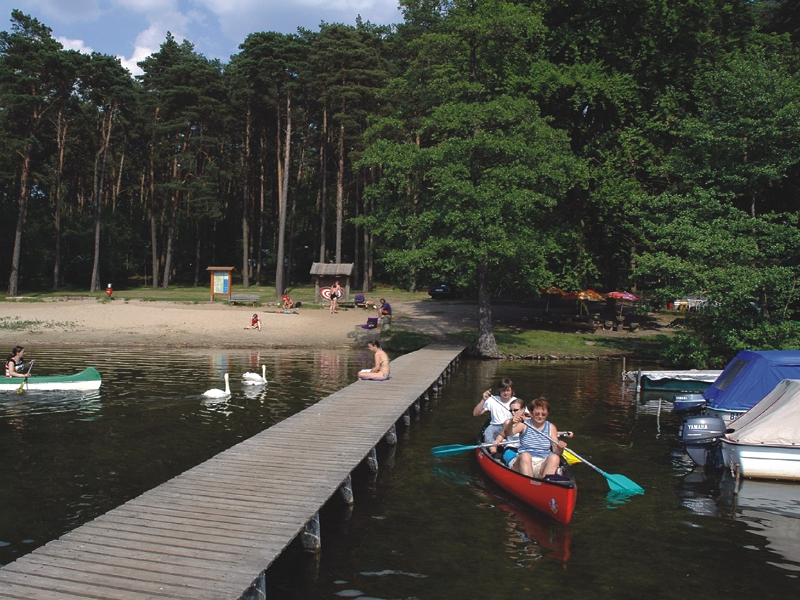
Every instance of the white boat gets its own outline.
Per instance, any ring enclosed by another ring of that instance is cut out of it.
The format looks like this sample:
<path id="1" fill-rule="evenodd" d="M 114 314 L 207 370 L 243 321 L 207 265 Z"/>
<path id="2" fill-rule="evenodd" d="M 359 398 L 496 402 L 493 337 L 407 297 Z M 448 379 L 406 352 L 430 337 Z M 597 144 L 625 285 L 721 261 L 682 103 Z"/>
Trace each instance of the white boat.
<path id="1" fill-rule="evenodd" d="M 730 424 L 726 434 L 721 438 L 723 462 L 736 477 L 742 476 L 750 478 L 800 481 L 800 380 L 788 379 L 782 381 L 766 396 L 742 416 Z"/>
<path id="2" fill-rule="evenodd" d="M 625 378 L 633 383 L 638 391 L 652 390 L 678 392 L 702 392 L 710 386 L 722 372 L 721 370 L 692 370 L 629 371 L 625 373 Z"/>

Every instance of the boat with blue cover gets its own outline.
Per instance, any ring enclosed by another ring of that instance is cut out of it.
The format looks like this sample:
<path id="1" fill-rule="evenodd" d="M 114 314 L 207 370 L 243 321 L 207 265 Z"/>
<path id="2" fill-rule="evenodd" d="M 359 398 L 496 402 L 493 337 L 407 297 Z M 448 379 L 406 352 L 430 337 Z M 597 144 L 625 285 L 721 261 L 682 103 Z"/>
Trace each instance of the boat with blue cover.
<path id="1" fill-rule="evenodd" d="M 726 424 L 737 419 L 763 399 L 784 379 L 800 379 L 800 350 L 782 350 L 760 351 L 742 350 L 734 357 L 710 387 L 703 392 L 703 397 L 707 403 L 703 410 L 706 415 L 720 417 Z"/>

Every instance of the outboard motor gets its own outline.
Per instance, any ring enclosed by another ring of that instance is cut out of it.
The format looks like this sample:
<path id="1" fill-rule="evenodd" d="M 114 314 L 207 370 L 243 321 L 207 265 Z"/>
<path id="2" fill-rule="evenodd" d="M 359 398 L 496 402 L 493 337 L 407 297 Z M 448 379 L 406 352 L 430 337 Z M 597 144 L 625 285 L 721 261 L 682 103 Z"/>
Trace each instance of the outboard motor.
<path id="1" fill-rule="evenodd" d="M 697 464 L 703 466 L 711 466 L 719 445 L 719 439 L 725 435 L 727 427 L 724 421 L 720 417 L 698 416 L 688 416 L 679 428 L 679 442 L 693 461 Z"/>
<path id="2" fill-rule="evenodd" d="M 683 422 L 687 417 L 699 414 L 706 406 L 707 402 L 702 394 L 694 393 L 682 393 L 673 395 L 673 411 Z"/>

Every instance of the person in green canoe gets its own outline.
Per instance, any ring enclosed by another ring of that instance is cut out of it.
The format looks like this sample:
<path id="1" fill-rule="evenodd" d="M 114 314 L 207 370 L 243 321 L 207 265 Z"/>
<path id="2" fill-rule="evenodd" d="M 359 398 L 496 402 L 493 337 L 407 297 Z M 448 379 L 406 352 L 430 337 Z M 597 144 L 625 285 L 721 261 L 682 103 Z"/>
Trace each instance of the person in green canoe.
<path id="1" fill-rule="evenodd" d="M 21 346 L 15 346 L 12 350 L 11 355 L 6 359 L 5 366 L 5 378 L 18 377 L 26 378 L 30 376 L 30 368 L 28 372 L 24 372 L 24 357 L 25 349 Z"/>

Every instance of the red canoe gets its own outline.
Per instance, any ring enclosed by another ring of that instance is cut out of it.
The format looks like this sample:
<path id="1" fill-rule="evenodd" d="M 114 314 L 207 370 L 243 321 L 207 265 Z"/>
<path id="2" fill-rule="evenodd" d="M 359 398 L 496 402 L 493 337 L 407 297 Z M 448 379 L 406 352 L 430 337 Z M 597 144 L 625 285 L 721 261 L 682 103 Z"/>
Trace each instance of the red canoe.
<path id="1" fill-rule="evenodd" d="M 566 524 L 570 522 L 576 503 L 577 495 L 577 487 L 574 475 L 566 462 L 562 458 L 562 476 L 550 479 L 539 479 L 526 476 L 521 474 L 493 459 L 486 448 L 478 448 L 476 452 L 478 463 L 483 472 L 493 481 L 507 492 L 526 504 L 551 517 L 561 523 Z"/>

